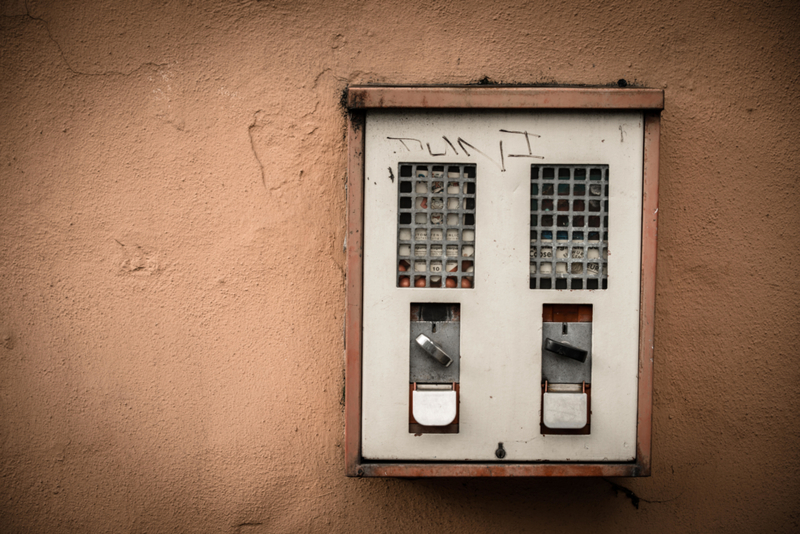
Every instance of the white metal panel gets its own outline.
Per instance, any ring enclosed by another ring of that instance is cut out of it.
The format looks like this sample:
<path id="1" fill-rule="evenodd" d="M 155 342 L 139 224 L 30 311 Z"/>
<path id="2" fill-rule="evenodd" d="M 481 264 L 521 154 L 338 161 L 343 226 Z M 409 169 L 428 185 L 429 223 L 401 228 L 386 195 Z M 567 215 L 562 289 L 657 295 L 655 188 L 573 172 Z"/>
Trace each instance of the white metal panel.
<path id="1" fill-rule="evenodd" d="M 636 431 L 643 131 L 643 116 L 636 112 L 481 112 L 371 111 L 367 113 L 365 159 L 362 432 L 362 454 L 365 459 L 446 460 L 494 460 L 498 442 L 504 442 L 506 461 L 626 461 L 635 458 Z M 609 164 L 609 287 L 605 290 L 529 290 L 529 236 L 530 164 Z M 477 167 L 476 189 L 475 288 L 396 288 L 397 228 L 397 173 L 399 163 L 474 163 Z M 459 434 L 413 434 L 408 433 L 409 308 L 412 302 L 461 303 L 461 357 Z M 593 353 L 591 435 L 540 435 L 542 305 L 556 303 L 593 304 Z M 544 159 L 509 156 L 528 153 L 524 136 L 500 131 L 529 131 L 532 153 Z M 443 138 L 444 135 L 457 147 L 456 155 Z M 398 137 L 420 140 L 399 142 Z M 459 137 L 469 145 L 458 145 Z"/>

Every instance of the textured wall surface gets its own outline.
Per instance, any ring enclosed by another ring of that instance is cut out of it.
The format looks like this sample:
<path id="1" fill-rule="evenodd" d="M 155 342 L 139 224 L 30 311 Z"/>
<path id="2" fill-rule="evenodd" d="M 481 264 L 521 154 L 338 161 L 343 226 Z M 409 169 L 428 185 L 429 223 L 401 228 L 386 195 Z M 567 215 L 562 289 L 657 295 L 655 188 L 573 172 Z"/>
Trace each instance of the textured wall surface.
<path id="1" fill-rule="evenodd" d="M 800 135 L 800 9 L 795 1 L 538 2 L 210 1 L 6 0 L 0 3 L 0 450 L 0 530 L 7 532 L 391 532 L 424 529 L 431 532 L 561 532 L 797 531 L 800 513 L 798 366 Z M 483 78 L 509 83 L 610 84 L 619 80 L 664 90 L 652 478 L 629 480 L 357 480 L 343 477 L 343 345 L 346 148 L 340 92 L 352 83 L 471 83 Z"/>

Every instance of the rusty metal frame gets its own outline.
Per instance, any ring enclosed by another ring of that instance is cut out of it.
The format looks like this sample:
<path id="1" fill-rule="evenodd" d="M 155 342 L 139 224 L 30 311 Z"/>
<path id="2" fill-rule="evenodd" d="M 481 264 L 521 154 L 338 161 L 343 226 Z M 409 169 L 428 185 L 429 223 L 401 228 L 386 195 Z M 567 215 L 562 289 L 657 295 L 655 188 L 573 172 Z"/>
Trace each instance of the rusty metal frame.
<path id="1" fill-rule="evenodd" d="M 658 204 L 660 113 L 664 106 L 664 92 L 657 89 L 625 89 L 609 88 L 472 86 L 422 87 L 354 86 L 348 89 L 347 100 L 348 111 L 347 250 L 345 360 L 345 464 L 347 476 L 388 477 L 449 477 L 618 476 L 623 477 L 650 476 L 651 470 L 652 399 Z M 639 344 L 638 406 L 636 458 L 633 462 L 585 463 L 550 462 L 545 463 L 421 462 L 383 462 L 365 461 L 361 455 L 361 375 L 363 248 L 364 153 L 366 110 L 379 108 L 478 109 L 541 109 L 640 110 L 644 112 L 643 200 Z"/>

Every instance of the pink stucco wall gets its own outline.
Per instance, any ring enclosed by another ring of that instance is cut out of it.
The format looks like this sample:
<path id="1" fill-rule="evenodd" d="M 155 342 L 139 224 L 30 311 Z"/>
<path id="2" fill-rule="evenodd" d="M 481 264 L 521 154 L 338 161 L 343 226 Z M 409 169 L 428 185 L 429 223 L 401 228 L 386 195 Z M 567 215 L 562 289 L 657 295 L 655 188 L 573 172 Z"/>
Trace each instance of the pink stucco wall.
<path id="1" fill-rule="evenodd" d="M 216 1 L 148 2 L 6 0 L 0 4 L 0 443 L 0 530 L 4 532 L 561 532 L 795 531 L 799 528 L 798 305 L 800 84 L 800 10 L 795 2 L 701 0 L 697 2 L 248 2 Z M 608 84 L 619 80 L 664 90 L 654 395 L 653 476 L 647 479 L 483 480 L 358 480 L 343 477 L 343 340 L 346 150 L 340 92 L 353 83 L 471 83 L 484 77 L 508 83 Z M 614 483 L 633 490 L 639 509 Z"/>

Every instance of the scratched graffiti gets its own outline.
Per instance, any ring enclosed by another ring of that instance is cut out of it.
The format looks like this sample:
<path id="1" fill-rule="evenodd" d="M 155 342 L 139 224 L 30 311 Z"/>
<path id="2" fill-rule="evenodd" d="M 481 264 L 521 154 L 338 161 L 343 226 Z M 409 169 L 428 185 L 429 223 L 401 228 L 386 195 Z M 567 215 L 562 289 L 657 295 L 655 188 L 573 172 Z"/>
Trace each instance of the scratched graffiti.
<path id="1" fill-rule="evenodd" d="M 459 136 L 454 143 L 446 136 L 442 136 L 443 144 L 438 145 L 444 147 L 435 151 L 430 142 L 422 139 L 406 137 L 387 137 L 386 139 L 398 142 L 407 152 L 426 151 L 430 157 L 446 157 L 451 151 L 456 155 L 460 155 L 457 145 L 466 156 L 471 157 L 473 153 L 478 154 L 500 168 L 501 172 L 506 172 L 505 164 L 506 158 L 519 158 L 544 159 L 544 156 L 534 154 L 531 142 L 531 138 L 538 138 L 542 136 L 526 131 L 499 129 L 500 134 L 504 134 L 503 138 L 499 139 L 497 147 L 492 146 L 478 147 Z M 494 152 L 498 156 L 492 156 Z"/>

